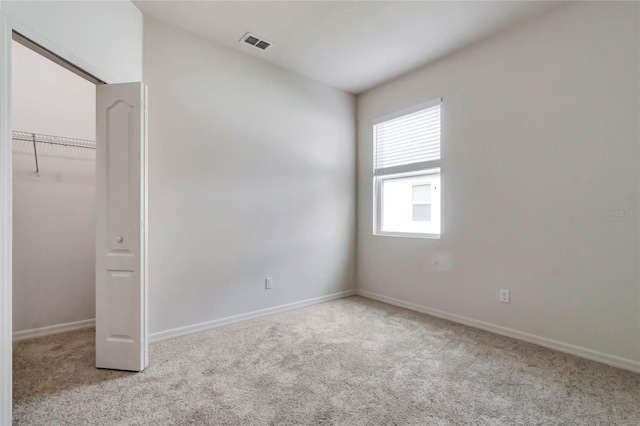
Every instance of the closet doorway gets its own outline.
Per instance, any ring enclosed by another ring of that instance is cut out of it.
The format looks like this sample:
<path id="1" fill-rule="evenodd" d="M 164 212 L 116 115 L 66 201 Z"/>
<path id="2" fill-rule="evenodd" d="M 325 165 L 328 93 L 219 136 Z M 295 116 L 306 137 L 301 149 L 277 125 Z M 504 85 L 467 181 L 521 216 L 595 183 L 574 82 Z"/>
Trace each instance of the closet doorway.
<path id="1" fill-rule="evenodd" d="M 13 322 L 14 338 L 23 339 L 58 331 L 65 331 L 95 326 L 95 263 L 96 127 L 96 85 L 14 40 L 12 46 L 13 225 Z"/>
<path id="2" fill-rule="evenodd" d="M 14 401 L 18 404 L 28 399 L 37 382 L 46 394 L 52 391 L 46 383 L 61 382 L 58 371 L 68 369 L 72 365 L 80 372 L 91 368 L 94 348 L 95 303 L 96 193 L 96 84 L 57 64 L 14 39 L 12 43 L 12 109 L 13 216 L 12 275 L 14 348 L 13 353 L 14 385 Z M 39 377 L 29 380 L 28 370 L 35 370 Z M 68 358 L 70 353 L 76 354 L 72 364 Z"/>
<path id="3" fill-rule="evenodd" d="M 86 333 L 80 346 L 92 357 L 91 367 L 141 372 L 148 364 L 147 285 L 147 184 L 146 87 L 142 82 L 107 84 L 15 32 L 12 44 L 12 166 L 13 187 L 12 302 L 14 339 L 19 341 L 64 332 Z M 14 348 L 15 357 L 20 358 L 20 349 L 30 349 L 20 342 Z M 47 352 L 41 347 L 35 347 L 34 352 Z"/>

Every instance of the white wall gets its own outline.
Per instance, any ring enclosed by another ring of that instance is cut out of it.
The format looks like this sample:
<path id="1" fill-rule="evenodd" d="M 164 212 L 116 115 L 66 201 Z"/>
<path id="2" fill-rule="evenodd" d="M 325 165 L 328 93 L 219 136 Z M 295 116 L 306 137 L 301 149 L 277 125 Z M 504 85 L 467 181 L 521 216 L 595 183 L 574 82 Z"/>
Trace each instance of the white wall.
<path id="1" fill-rule="evenodd" d="M 569 5 L 370 91 L 358 98 L 358 290 L 377 294 L 631 360 L 640 361 L 640 331 L 638 254 L 638 175 L 640 42 L 638 4 L 594 2 Z M 441 240 L 372 237 L 372 119 L 438 97 L 443 96 L 442 171 L 442 236 Z M 498 303 L 499 288 L 511 289 L 511 304 Z M 605 212 L 631 210 L 633 216 L 609 217 Z M 436 267 L 433 258 L 448 260 Z"/>
<path id="2" fill-rule="evenodd" d="M 20 331 L 95 318 L 95 150 L 37 144 L 40 175 L 35 175 L 33 147 L 29 142 L 13 141 L 13 331 Z M 95 85 L 68 71 L 14 41 L 12 48 L 12 126 L 17 130 L 76 138 L 95 140 Z"/>
<path id="3" fill-rule="evenodd" d="M 11 227 L 11 216 L 12 204 L 11 197 L 12 177 L 10 171 L 12 154 L 10 121 L 9 117 L 10 65 L 9 55 L 11 44 L 10 28 L 5 17 L 2 12 L 4 2 L 0 0 L 0 162 L 0 424 L 6 425 L 11 424 L 12 392 L 12 332 L 11 309 L 12 304 L 11 265 Z"/>
<path id="4" fill-rule="evenodd" d="M 2 10 L 11 20 L 17 31 L 98 77 L 109 83 L 115 83 L 141 80 L 142 72 L 142 51 L 143 19 L 142 14 L 130 1 L 2 1 Z"/>
<path id="5" fill-rule="evenodd" d="M 96 125 L 95 108 L 95 85 L 14 41 L 12 45 L 12 128 L 16 130 L 55 135 L 81 139 L 95 140 Z"/>
<path id="6" fill-rule="evenodd" d="M 320 84 L 260 60 L 189 35 L 152 19 L 145 19 L 145 81 L 149 86 L 149 204 L 150 332 L 156 332 L 339 292 L 354 288 L 355 212 L 355 104 L 353 96 Z M 274 289 L 265 291 L 263 279 L 268 276 L 274 277 Z"/>

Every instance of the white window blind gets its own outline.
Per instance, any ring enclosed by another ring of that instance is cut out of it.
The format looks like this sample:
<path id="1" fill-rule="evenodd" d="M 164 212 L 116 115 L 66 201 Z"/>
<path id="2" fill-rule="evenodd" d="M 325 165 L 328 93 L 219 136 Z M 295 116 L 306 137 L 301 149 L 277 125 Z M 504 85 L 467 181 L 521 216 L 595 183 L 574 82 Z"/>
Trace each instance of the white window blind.
<path id="1" fill-rule="evenodd" d="M 374 134 L 375 148 L 374 171 L 375 175 L 379 175 L 425 169 L 440 166 L 441 100 L 437 99 L 428 103 L 397 113 L 392 116 L 382 117 L 374 122 Z"/>

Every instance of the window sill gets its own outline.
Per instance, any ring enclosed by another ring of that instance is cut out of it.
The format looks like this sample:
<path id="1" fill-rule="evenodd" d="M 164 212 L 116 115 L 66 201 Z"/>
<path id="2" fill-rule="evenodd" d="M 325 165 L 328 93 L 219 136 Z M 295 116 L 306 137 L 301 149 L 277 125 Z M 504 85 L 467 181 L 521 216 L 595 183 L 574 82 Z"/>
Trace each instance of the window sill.
<path id="1" fill-rule="evenodd" d="M 416 233 L 394 232 L 374 232 L 373 236 L 394 237 L 416 238 L 427 239 L 440 239 L 442 234 L 436 234 Z"/>

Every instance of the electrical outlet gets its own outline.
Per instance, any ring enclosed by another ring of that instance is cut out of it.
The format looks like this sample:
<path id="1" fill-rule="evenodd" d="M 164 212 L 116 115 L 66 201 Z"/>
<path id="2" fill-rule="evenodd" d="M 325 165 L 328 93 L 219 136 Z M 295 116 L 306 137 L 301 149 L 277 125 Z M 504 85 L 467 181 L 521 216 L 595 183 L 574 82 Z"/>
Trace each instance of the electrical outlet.
<path id="1" fill-rule="evenodd" d="M 265 289 L 272 289 L 273 281 L 272 277 L 269 277 L 265 278 Z"/>
<path id="2" fill-rule="evenodd" d="M 510 294 L 509 290 L 505 289 L 500 289 L 499 296 L 499 301 L 503 303 L 510 303 Z"/>

